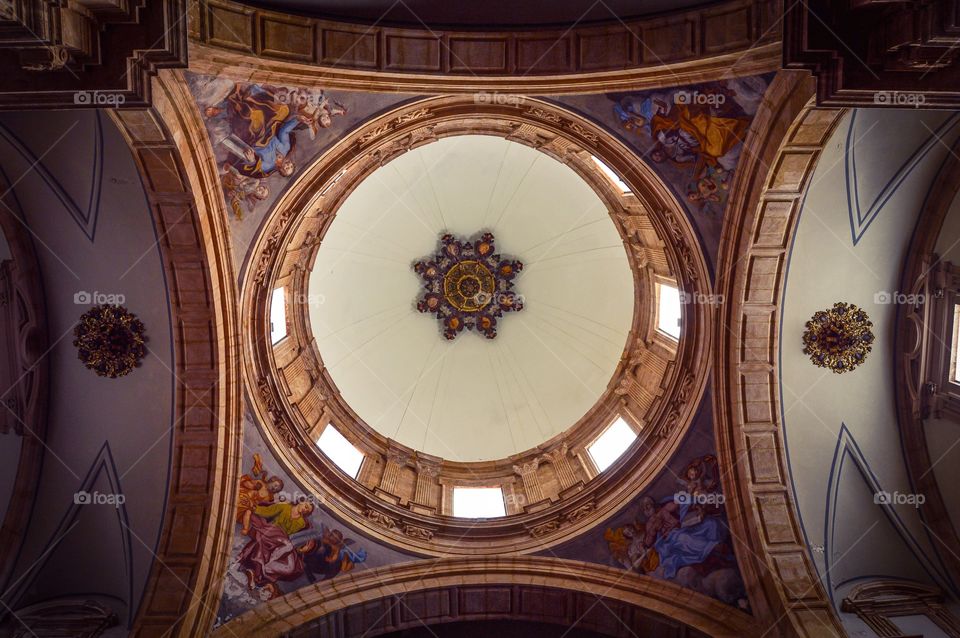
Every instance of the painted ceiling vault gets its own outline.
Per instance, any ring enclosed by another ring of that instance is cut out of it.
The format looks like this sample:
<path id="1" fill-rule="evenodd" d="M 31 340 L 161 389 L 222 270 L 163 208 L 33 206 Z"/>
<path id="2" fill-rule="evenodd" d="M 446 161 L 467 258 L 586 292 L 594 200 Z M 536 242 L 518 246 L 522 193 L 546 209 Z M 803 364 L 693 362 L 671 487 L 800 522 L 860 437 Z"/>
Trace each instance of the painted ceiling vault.
<path id="1" fill-rule="evenodd" d="M 450 137 L 402 155 L 366 180 L 348 197 L 321 243 L 309 282 L 310 317 L 321 358 L 347 403 L 374 429 L 417 450 L 452 460 L 475 461 L 503 458 L 536 446 L 570 427 L 588 411 L 609 383 L 625 347 L 634 309 L 634 282 L 623 244 L 607 210 L 592 189 L 563 164 L 521 144 L 487 136 Z M 496 340 L 478 339 L 467 333 L 448 343 L 438 322 L 422 316 L 415 306 L 424 284 L 410 266 L 436 251 L 438 238 L 445 233 L 472 238 L 483 232 L 494 233 L 498 253 L 522 259 L 523 267 L 512 280 L 523 303 L 522 311 L 497 317 Z"/>

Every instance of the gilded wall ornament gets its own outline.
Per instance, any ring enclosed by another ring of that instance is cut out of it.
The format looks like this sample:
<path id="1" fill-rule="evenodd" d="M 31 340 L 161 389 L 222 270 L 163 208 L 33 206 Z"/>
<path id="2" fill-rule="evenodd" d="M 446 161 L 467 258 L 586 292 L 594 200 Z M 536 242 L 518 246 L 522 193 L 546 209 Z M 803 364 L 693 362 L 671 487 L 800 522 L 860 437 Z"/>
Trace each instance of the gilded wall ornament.
<path id="1" fill-rule="evenodd" d="M 827 368 L 838 374 L 854 369 L 862 363 L 871 350 L 875 337 L 871 330 L 873 325 L 865 311 L 853 304 L 838 301 L 832 308 L 816 312 L 805 325 L 806 329 L 803 335 L 803 353 L 810 356 L 811 361 L 817 366 Z"/>
<path id="2" fill-rule="evenodd" d="M 96 305 L 82 315 L 74 331 L 75 339 L 73 343 L 78 349 L 78 357 L 86 367 L 94 371 L 97 375 L 110 378 L 125 376 L 137 366 L 146 353 L 143 324 L 137 317 L 122 306 L 110 304 Z"/>
<path id="3" fill-rule="evenodd" d="M 523 297 L 512 291 L 514 277 L 524 268 L 520 261 L 505 259 L 495 252 L 495 241 L 492 233 L 485 233 L 475 241 L 462 241 L 449 234 L 444 234 L 440 239 L 440 251 L 429 260 L 416 262 L 412 268 L 423 279 L 426 292 L 417 302 L 419 312 L 434 314 L 440 320 L 445 338 L 452 341 L 464 328 L 471 331 L 475 329 L 489 339 L 495 339 L 497 320 L 503 313 L 520 311 L 523 307 Z"/>

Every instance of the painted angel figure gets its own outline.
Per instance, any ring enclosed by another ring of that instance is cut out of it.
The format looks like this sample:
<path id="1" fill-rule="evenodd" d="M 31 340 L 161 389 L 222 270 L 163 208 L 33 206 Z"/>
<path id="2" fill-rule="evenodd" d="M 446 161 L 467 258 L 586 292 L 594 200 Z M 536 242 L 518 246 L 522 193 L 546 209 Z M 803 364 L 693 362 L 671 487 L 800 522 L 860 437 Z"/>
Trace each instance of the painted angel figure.
<path id="1" fill-rule="evenodd" d="M 249 535 L 251 520 L 254 512 L 258 507 L 272 505 L 275 501 L 275 495 L 283 489 L 285 483 L 278 477 L 269 475 L 264 468 L 261 456 L 255 453 L 253 457 L 253 465 L 249 473 L 242 475 L 239 481 L 236 520 L 241 526 L 241 534 Z"/>
<path id="2" fill-rule="evenodd" d="M 331 579 L 342 573 L 350 572 L 356 565 L 366 561 L 367 553 L 363 548 L 354 549 L 350 548 L 356 541 L 345 537 L 341 531 L 321 524 L 320 534 L 302 546 L 303 554 L 304 570 L 310 582 L 314 582 Z"/>
<path id="3" fill-rule="evenodd" d="M 222 183 L 232 210 L 237 220 L 241 220 L 243 216 L 243 207 L 252 212 L 257 202 L 265 200 L 269 195 L 269 189 L 260 179 L 243 175 L 232 165 L 225 163 L 221 175 Z"/>
<path id="4" fill-rule="evenodd" d="M 321 128 L 329 128 L 332 123 L 333 117 L 345 114 L 347 110 L 345 106 L 340 103 L 330 99 L 321 91 L 318 98 L 306 101 L 302 107 L 298 109 L 297 118 L 301 126 L 306 128 L 311 140 L 315 139 Z"/>
<path id="5" fill-rule="evenodd" d="M 282 595 L 278 582 L 295 580 L 304 574 L 304 555 L 312 549 L 308 546 L 296 546 L 291 539 L 293 535 L 310 527 L 310 517 L 314 511 L 314 505 L 308 500 L 296 503 L 283 502 L 256 507 L 250 519 L 250 540 L 241 550 L 237 561 L 247 578 L 249 589 L 263 589 L 270 599 Z"/>

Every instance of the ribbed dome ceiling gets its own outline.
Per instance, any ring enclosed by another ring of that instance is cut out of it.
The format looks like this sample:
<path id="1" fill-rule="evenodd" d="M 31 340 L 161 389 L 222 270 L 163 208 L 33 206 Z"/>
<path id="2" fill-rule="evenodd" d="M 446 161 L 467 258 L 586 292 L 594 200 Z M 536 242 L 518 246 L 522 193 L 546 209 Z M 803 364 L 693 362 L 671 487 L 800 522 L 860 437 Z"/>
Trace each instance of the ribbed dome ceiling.
<path id="1" fill-rule="evenodd" d="M 373 173 L 346 199 L 322 242 L 309 282 L 311 324 L 321 358 L 344 399 L 371 428 L 405 445 L 453 461 L 497 460 L 527 450 L 569 428 L 596 403 L 614 373 L 626 342 L 634 309 L 634 281 L 622 241 L 601 199 L 573 170 L 539 151 L 495 137 L 465 136 L 444 139 L 408 152 Z M 499 253 L 525 263 L 514 290 L 524 296 L 525 308 L 501 316 L 495 340 L 465 331 L 452 341 L 444 340 L 437 318 L 415 310 L 424 288 L 411 264 L 437 252 L 439 236 L 446 232 L 474 238 L 484 231 L 494 232 Z"/>

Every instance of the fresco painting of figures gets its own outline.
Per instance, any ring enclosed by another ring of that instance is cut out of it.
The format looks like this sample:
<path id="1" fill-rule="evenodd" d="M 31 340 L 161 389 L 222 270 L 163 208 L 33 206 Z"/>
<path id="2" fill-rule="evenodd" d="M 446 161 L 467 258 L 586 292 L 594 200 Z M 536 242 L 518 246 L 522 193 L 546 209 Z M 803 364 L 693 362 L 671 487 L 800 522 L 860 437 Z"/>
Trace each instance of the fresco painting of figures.
<path id="1" fill-rule="evenodd" d="M 713 434 L 713 418 L 708 389 L 683 444 L 684 453 L 673 458 L 653 482 L 618 512 L 579 537 L 540 554 L 546 556 L 592 562 L 622 569 L 636 575 L 670 581 L 745 611 L 750 612 L 745 586 L 734 555 L 734 544 L 729 528 Z"/>
<path id="2" fill-rule="evenodd" d="M 315 511 L 315 504 L 304 495 L 294 502 L 276 499 L 285 486 L 283 480 L 268 473 L 264 468 L 259 454 L 254 454 L 252 469 L 239 480 L 237 522 L 241 525 L 240 534 L 249 538 L 238 554 L 237 564 L 247 579 L 248 590 L 261 592 L 261 598 L 270 599 L 282 595 L 279 583 L 294 581 L 306 575 L 311 582 L 332 578 L 366 560 L 366 552 L 362 547 L 354 550 L 349 547 L 356 542 L 352 539 L 346 539 L 341 531 L 310 520 Z"/>
<path id="3" fill-rule="evenodd" d="M 749 77 L 714 83 L 651 92 L 624 94 L 610 94 L 606 97 L 613 102 L 612 110 L 619 126 L 630 135 L 639 137 L 648 159 L 672 179 L 693 210 L 712 215 L 722 213 L 742 146 L 759 102 L 767 86 L 763 77 Z"/>
<path id="4" fill-rule="evenodd" d="M 244 429 L 244 447 L 242 471 L 236 486 L 237 491 L 233 541 L 217 621 L 219 625 L 265 602 L 309 585 L 343 577 L 359 570 L 372 569 L 417 558 L 381 545 L 352 530 L 331 515 L 324 506 L 323 499 L 306 491 L 283 471 L 263 441 L 249 414 Z"/>
<path id="5" fill-rule="evenodd" d="M 715 455 L 704 455 L 689 462 L 674 491 L 658 496 L 644 495 L 629 511 L 623 522 L 605 529 L 603 536 L 611 558 L 621 566 L 637 573 L 671 581 L 745 609 L 748 605 L 742 581 L 738 572 L 723 505 L 723 498 L 717 479 L 717 464 Z"/>
<path id="6" fill-rule="evenodd" d="M 215 157 L 220 168 L 224 194 L 234 217 L 238 220 L 283 187 L 285 183 L 316 150 L 312 148 L 299 149 L 304 145 L 311 147 L 322 130 L 330 127 L 335 119 L 346 114 L 348 108 L 322 90 L 242 83 L 223 78 L 206 76 L 192 76 L 191 86 L 206 123 Z"/>

